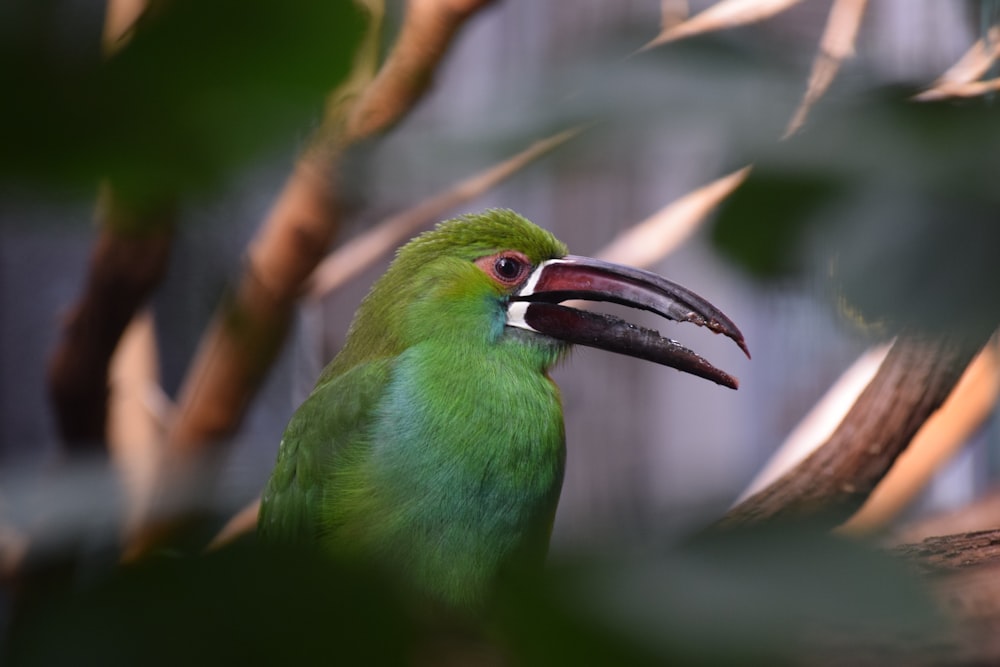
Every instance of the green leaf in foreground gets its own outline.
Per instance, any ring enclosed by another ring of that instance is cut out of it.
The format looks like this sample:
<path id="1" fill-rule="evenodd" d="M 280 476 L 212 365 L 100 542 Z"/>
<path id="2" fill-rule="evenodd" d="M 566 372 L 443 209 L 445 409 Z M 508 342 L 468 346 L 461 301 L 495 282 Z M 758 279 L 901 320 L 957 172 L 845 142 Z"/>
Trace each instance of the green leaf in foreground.
<path id="1" fill-rule="evenodd" d="M 722 210 L 712 235 L 721 251 L 758 276 L 832 279 L 832 289 L 849 308 L 870 320 L 932 332 L 992 330 L 1000 320 L 1000 299 L 995 295 L 1000 273 L 995 251 L 1000 245 L 1000 192 L 994 179 L 1000 171 L 1000 119 L 995 108 L 979 105 L 913 104 L 900 91 L 888 90 L 829 107 L 801 136 L 762 151 L 748 180 Z"/>
<path id="2" fill-rule="evenodd" d="M 318 117 L 326 95 L 344 78 L 363 26 L 353 3 L 299 0 L 277 3 L 260 0 L 173 0 L 141 20 L 128 42 L 106 59 L 99 54 L 99 22 L 76 26 L 73 45 L 59 27 L 58 5 L 20 1 L 7 10 L 11 21 L 3 31 L 13 37 L 0 47 L 0 83 L 11 101 L 0 108 L 0 179 L 57 189 L 85 185 L 110 177 L 118 195 L 134 202 L 155 199 L 214 185 L 228 173 L 265 150 L 303 137 Z M 71 48 L 82 41 L 87 48 Z"/>

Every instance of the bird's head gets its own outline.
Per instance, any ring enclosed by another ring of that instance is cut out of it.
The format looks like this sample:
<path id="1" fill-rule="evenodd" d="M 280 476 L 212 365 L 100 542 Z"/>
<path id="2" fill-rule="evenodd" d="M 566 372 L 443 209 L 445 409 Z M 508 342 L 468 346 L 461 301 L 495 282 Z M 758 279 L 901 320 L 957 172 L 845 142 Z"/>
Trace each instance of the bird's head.
<path id="1" fill-rule="evenodd" d="M 564 243 L 511 210 L 491 210 L 446 221 L 405 245 L 359 309 L 343 351 L 328 371 L 336 374 L 364 360 L 395 355 L 420 342 L 437 338 L 488 344 L 515 339 L 559 352 L 576 343 L 661 363 L 735 389 L 738 381 L 686 348 L 652 330 L 633 325 L 617 317 L 560 305 L 567 300 L 612 302 L 656 313 L 670 320 L 691 322 L 731 338 L 747 353 L 742 333 L 723 313 L 698 295 L 651 272 L 569 254 Z"/>

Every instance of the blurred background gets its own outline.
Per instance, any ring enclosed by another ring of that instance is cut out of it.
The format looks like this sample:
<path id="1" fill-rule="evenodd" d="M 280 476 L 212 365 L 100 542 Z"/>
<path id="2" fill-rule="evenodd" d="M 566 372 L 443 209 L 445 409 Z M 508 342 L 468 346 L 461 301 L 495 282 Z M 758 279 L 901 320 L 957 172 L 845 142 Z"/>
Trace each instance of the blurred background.
<path id="1" fill-rule="evenodd" d="M 992 95 L 946 102 L 925 113 L 909 100 L 955 64 L 992 27 L 996 12 L 988 1 L 874 0 L 865 7 L 854 50 L 794 137 L 781 139 L 803 96 L 833 2 L 808 0 L 756 22 L 639 51 L 669 23 L 708 8 L 712 1 L 580 0 L 570 3 L 505 0 L 488 4 L 457 32 L 423 99 L 390 130 L 345 149 L 333 176 L 340 213 L 335 247 L 555 132 L 586 124 L 585 130 L 494 187 L 446 210 L 436 219 L 492 207 L 510 207 L 559 236 L 576 254 L 593 255 L 621 234 L 692 191 L 754 162 L 744 197 L 710 210 L 684 243 L 649 267 L 711 300 L 741 326 L 754 359 L 748 361 L 728 342 L 689 325 L 661 329 L 741 380 L 735 392 L 659 366 L 581 348 L 554 374 L 563 392 L 569 465 L 553 537 L 556 552 L 694 530 L 722 514 L 838 377 L 866 350 L 890 339 L 898 322 L 967 324 L 941 303 L 952 295 L 975 295 L 961 303 L 962 312 L 995 314 L 997 128 Z M 287 21 L 268 14 L 231 40 L 184 24 L 200 10 L 185 2 L 165 29 L 131 48 L 100 47 L 108 28 L 102 2 L 12 2 L 0 10 L 4 97 L 0 186 L 0 507 L 20 533 L 116 531 L 116 492 L 108 493 L 105 473 L 66 452 L 47 386 L 47 369 L 93 263 L 95 238 L 106 219 L 95 201 L 106 177 L 132 212 L 168 202 L 172 242 L 162 282 L 151 292 L 152 336 L 137 355 L 139 384 L 118 383 L 112 391 L 131 395 L 152 423 L 150 442 L 131 443 L 148 458 L 158 450 L 212 316 L 238 283 L 252 242 L 323 119 L 323 98 L 346 74 L 364 25 L 352 9 L 315 10 L 304 0 L 289 6 Z M 290 332 L 223 451 L 212 508 L 216 528 L 256 498 L 269 475 L 285 423 L 343 342 L 353 311 L 392 256 L 385 252 L 342 286 L 304 299 L 295 307 Z M 960 507 L 992 488 L 999 469 L 997 419 L 991 409 L 960 453 L 943 466 L 902 518 Z M 400 3 L 388 3 L 377 54 L 389 49 L 403 17 Z M 218 83 L 203 59 L 216 53 L 237 83 Z M 208 74 L 188 99 L 184 82 L 204 65 Z M 235 26 L 251 13 L 220 2 Z M 258 29 L 277 36 L 253 57 Z M 174 161 L 153 169 L 142 157 L 162 154 Z M 141 150 L 107 148 L 143 136 Z"/>

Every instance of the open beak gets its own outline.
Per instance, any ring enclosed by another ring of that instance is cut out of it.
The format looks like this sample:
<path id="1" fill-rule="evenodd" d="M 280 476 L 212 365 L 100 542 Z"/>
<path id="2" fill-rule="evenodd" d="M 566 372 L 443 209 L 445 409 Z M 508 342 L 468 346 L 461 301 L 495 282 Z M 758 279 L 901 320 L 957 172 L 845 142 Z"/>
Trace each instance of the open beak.
<path id="1" fill-rule="evenodd" d="M 749 358 L 749 352 L 741 332 L 729 318 L 709 302 L 685 288 L 651 272 L 584 257 L 570 255 L 541 263 L 511 300 L 506 324 L 543 334 L 570 343 L 588 346 L 623 354 L 669 366 L 733 389 L 738 387 L 737 379 L 717 368 L 690 350 L 652 330 L 634 325 L 614 316 L 558 305 L 572 299 L 612 302 L 654 312 L 670 320 L 691 322 L 722 334 L 734 341 Z"/>

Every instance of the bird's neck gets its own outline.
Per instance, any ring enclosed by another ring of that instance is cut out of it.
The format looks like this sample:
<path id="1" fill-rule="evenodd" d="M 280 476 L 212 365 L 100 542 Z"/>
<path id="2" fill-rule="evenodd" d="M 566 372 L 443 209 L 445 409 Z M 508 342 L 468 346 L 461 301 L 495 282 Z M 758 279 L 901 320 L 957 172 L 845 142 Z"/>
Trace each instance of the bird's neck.
<path id="1" fill-rule="evenodd" d="M 393 451 L 385 456 L 402 458 L 440 456 L 444 467 L 453 467 L 460 461 L 474 468 L 488 466 L 498 474 L 508 465 L 518 484 L 527 484 L 535 471 L 521 463 L 550 457 L 562 448 L 563 430 L 559 391 L 547 373 L 559 351 L 533 348 L 518 341 L 511 340 L 485 347 L 425 344 L 412 347 L 398 358 L 390 389 L 381 408 L 385 418 L 379 422 L 395 431 L 375 440 Z"/>
<path id="2" fill-rule="evenodd" d="M 547 375 L 548 358 L 514 340 L 484 350 L 444 349 L 429 344 L 412 347 L 397 359 L 390 387 L 379 408 L 378 431 L 373 436 L 371 467 L 374 488 L 392 489 L 392 498 L 383 498 L 389 526 L 399 526 L 399 532 L 378 535 L 380 549 L 406 549 L 405 559 L 415 581 L 428 581 L 459 596 L 480 594 L 500 569 L 519 560 L 539 563 L 544 557 L 562 481 L 565 453 L 559 390 Z"/>

